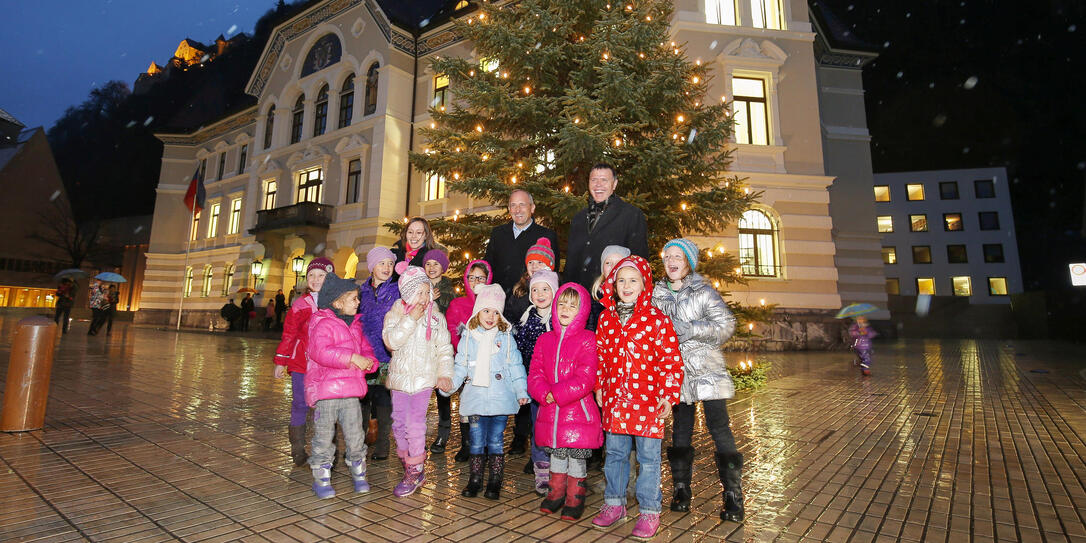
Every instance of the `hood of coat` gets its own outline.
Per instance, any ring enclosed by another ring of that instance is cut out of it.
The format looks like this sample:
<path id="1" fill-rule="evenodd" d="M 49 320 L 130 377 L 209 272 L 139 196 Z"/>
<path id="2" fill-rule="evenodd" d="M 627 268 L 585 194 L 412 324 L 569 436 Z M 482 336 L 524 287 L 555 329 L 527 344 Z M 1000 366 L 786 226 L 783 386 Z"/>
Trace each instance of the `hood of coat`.
<path id="1" fill-rule="evenodd" d="M 635 311 L 651 306 L 653 280 L 651 267 L 646 259 L 636 255 L 632 255 L 619 261 L 612 270 L 603 284 L 601 290 L 600 302 L 606 309 L 615 310 L 616 302 L 614 294 L 614 284 L 619 270 L 627 263 L 631 263 L 641 274 L 645 287 L 638 297 L 635 303 Z"/>
<path id="2" fill-rule="evenodd" d="M 551 308 L 551 330 L 561 330 L 561 326 L 558 319 L 558 314 L 556 304 L 559 296 L 567 289 L 572 289 L 576 291 L 580 297 L 580 305 L 576 315 L 567 328 L 566 332 L 571 332 L 584 330 L 588 320 L 591 310 L 591 299 L 587 291 L 584 287 L 577 283 L 570 282 L 563 285 L 559 288 Z"/>
<path id="3" fill-rule="evenodd" d="M 463 281 L 464 291 L 469 300 L 474 304 L 475 298 L 475 293 L 469 284 L 468 277 L 473 266 L 477 264 L 482 264 L 487 271 L 487 275 L 486 284 L 491 284 L 493 277 L 492 269 L 489 263 L 484 260 L 478 259 L 470 262 L 465 269 L 463 276 Z"/>
<path id="4" fill-rule="evenodd" d="M 708 285 L 704 277 L 695 272 L 690 272 L 682 282 L 682 286 L 677 292 L 681 292 L 684 290 L 696 290 Z M 659 281 L 657 285 L 670 291 L 669 281 L 666 278 Z"/>

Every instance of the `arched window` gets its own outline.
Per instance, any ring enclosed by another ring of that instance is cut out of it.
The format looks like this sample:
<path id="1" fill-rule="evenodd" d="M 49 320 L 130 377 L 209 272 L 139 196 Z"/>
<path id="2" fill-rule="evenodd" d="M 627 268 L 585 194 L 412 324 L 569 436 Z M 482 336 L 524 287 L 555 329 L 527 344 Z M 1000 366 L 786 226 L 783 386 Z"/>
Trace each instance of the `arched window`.
<path id="1" fill-rule="evenodd" d="M 204 269 L 202 287 L 201 293 L 203 297 L 208 297 L 210 296 L 212 280 L 213 280 L 213 269 L 211 265 L 206 265 Z"/>
<path id="2" fill-rule="evenodd" d="M 190 266 L 185 268 L 185 274 L 183 284 L 183 297 L 190 297 L 192 288 L 193 276 L 193 268 Z"/>
<path id="3" fill-rule="evenodd" d="M 369 115 L 376 112 L 377 102 L 377 94 L 379 75 L 379 64 L 375 62 L 368 68 L 366 79 L 366 98 L 364 115 Z"/>
<path id="4" fill-rule="evenodd" d="M 354 102 L 354 81 L 355 77 L 352 73 L 344 82 L 341 89 L 338 119 L 338 124 L 337 128 L 343 128 L 350 125 L 352 121 Z"/>
<path id="5" fill-rule="evenodd" d="M 302 134 L 302 127 L 304 115 L 304 94 L 303 96 L 299 96 L 292 111 L 292 116 L 291 137 L 290 141 L 292 144 L 300 141 Z"/>
<path id="6" fill-rule="evenodd" d="M 274 127 L 274 114 L 275 108 L 274 105 L 269 107 L 268 111 L 266 115 L 263 145 L 263 149 L 269 149 L 272 143 Z"/>
<path id="7" fill-rule="evenodd" d="M 329 90 L 326 84 L 320 90 L 317 97 L 315 105 L 315 119 L 313 133 L 314 137 L 324 134 L 327 124 Z"/>
<path id="8" fill-rule="evenodd" d="M 228 264 L 224 269 L 223 285 L 222 292 L 222 296 L 228 296 L 232 287 L 232 283 L 235 270 L 235 264 Z"/>
<path id="9" fill-rule="evenodd" d="M 739 256 L 743 274 L 747 276 L 764 277 L 777 277 L 780 273 L 780 268 L 777 257 L 777 231 L 769 217 L 763 211 L 752 209 L 745 211 L 739 222 Z"/>

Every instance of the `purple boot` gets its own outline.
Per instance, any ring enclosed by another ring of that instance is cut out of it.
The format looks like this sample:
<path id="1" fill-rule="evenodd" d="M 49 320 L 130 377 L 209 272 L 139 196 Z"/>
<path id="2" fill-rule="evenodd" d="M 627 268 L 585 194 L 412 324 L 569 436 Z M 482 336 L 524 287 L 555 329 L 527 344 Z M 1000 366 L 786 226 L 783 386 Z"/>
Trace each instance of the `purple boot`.
<path id="1" fill-rule="evenodd" d="M 331 476 L 332 466 L 329 462 L 329 464 L 323 464 L 318 467 L 312 468 L 314 481 L 312 489 L 319 499 L 325 499 L 335 497 L 335 491 L 330 480 Z"/>
<path id="2" fill-rule="evenodd" d="M 347 462 L 353 480 L 355 493 L 364 493 L 370 491 L 370 486 L 366 478 L 366 468 L 365 457 L 364 457 L 354 462 Z"/>
<path id="3" fill-rule="evenodd" d="M 397 497 L 405 497 L 412 494 L 421 487 L 424 481 L 424 464 L 420 462 L 416 464 L 405 464 L 405 470 L 403 479 L 394 489 L 394 495 Z"/>
<path id="4" fill-rule="evenodd" d="M 534 462 L 534 467 L 535 489 L 536 493 L 540 495 L 547 495 L 549 488 L 550 473 L 549 469 L 550 463 L 545 461 L 543 462 Z"/>

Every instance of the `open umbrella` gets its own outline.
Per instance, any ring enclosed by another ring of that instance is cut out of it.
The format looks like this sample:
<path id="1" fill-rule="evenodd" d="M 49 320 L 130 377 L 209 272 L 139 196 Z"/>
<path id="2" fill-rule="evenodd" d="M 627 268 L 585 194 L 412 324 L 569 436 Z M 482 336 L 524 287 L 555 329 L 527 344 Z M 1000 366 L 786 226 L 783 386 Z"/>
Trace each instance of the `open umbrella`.
<path id="1" fill-rule="evenodd" d="M 835 318 L 841 319 L 854 317 L 874 312 L 879 311 L 879 308 L 869 303 L 853 303 L 843 308 L 836 314 Z"/>
<path id="2" fill-rule="evenodd" d="M 62 270 L 54 275 L 54 279 L 58 281 L 65 278 L 79 278 L 86 277 L 88 273 L 80 269 L 76 268 L 71 268 Z"/>
<path id="3" fill-rule="evenodd" d="M 103 272 L 95 276 L 95 279 L 106 282 L 123 283 L 128 281 L 121 275 L 116 273 L 110 272 Z"/>
<path id="4" fill-rule="evenodd" d="M 258 291 L 252 288 L 248 287 L 245 287 L 238 289 L 237 293 L 251 293 L 256 294 Z"/>

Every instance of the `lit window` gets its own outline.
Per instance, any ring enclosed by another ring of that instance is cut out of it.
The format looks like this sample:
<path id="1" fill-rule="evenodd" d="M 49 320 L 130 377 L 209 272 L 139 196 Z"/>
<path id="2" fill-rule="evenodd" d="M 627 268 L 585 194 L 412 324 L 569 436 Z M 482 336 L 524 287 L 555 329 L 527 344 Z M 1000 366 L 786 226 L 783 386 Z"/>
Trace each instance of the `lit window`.
<path id="1" fill-rule="evenodd" d="M 242 198 L 236 198 L 231 201 L 231 210 L 228 234 L 238 234 L 240 227 L 240 223 L 242 208 Z"/>
<path id="2" fill-rule="evenodd" d="M 444 108 L 447 104 L 447 96 L 449 84 L 449 79 L 447 75 L 443 74 L 439 74 L 434 77 L 434 100 L 433 98 L 432 106 L 436 108 Z"/>
<path id="3" fill-rule="evenodd" d="M 954 200 L 959 199 L 959 191 L 957 182 L 953 181 L 941 182 L 939 184 L 941 200 Z"/>
<path id="4" fill-rule="evenodd" d="M 446 180 L 444 176 L 440 176 L 436 174 L 431 174 L 426 177 L 424 196 L 425 200 L 430 201 L 440 199 L 445 197 L 445 186 Z"/>
<path id="5" fill-rule="evenodd" d="M 768 121 L 765 83 L 762 79 L 741 77 L 732 77 L 734 127 L 736 143 L 743 144 L 768 145 Z"/>
<path id="6" fill-rule="evenodd" d="M 932 258 L 930 246 L 912 246 L 913 260 L 913 264 L 928 264 L 932 263 Z"/>
<path id="7" fill-rule="evenodd" d="M 877 226 L 878 232 L 883 233 L 893 233 L 893 222 L 891 216 L 877 216 Z"/>
<path id="8" fill-rule="evenodd" d="M 778 29 L 782 29 L 782 16 L 780 0 L 750 0 L 750 4 L 753 20 L 753 26 L 757 28 Z"/>
<path id="9" fill-rule="evenodd" d="M 916 278 L 917 295 L 935 295 L 936 292 L 935 287 L 935 283 L 933 278 Z"/>
<path id="10" fill-rule="evenodd" d="M 298 182 L 297 203 L 306 202 L 320 203 L 323 183 L 323 170 L 319 168 L 298 173 Z"/>
<path id="11" fill-rule="evenodd" d="M 194 241 L 198 239 L 198 233 L 201 214 L 202 212 L 198 211 L 193 214 L 192 218 L 192 222 L 190 230 L 190 241 Z"/>
<path id="12" fill-rule="evenodd" d="M 922 184 L 907 184 L 906 186 L 907 200 L 912 201 L 920 201 L 924 200 L 924 188 Z"/>
<path id="13" fill-rule="evenodd" d="M 325 133 L 327 125 L 328 107 L 329 93 L 327 85 L 323 85 L 319 91 L 315 105 L 315 115 L 313 131 L 313 136 L 319 136 Z"/>
<path id="14" fill-rule="evenodd" d="M 777 263 L 777 232 L 773 224 L 764 212 L 752 209 L 744 212 L 738 224 L 739 232 L 740 259 L 742 272 L 745 276 L 770 277 L 775 277 L 779 275 L 779 267 Z"/>
<path id="15" fill-rule="evenodd" d="M 944 223 L 944 231 L 963 231 L 963 225 L 961 213 L 947 213 L 943 215 Z"/>
<path id="16" fill-rule="evenodd" d="M 887 202 L 891 201 L 889 187 L 884 185 L 874 186 L 874 194 L 876 202 Z"/>
<path id="17" fill-rule="evenodd" d="M 191 266 L 185 268 L 185 275 L 183 283 L 183 297 L 189 297 L 191 296 L 193 277 L 193 269 Z"/>
<path id="18" fill-rule="evenodd" d="M 961 244 L 957 244 L 953 245 L 947 245 L 947 257 L 949 263 L 967 263 L 967 253 L 966 246 Z"/>
<path id="19" fill-rule="evenodd" d="M 924 232 L 928 231 L 928 228 L 926 214 L 915 214 L 909 216 L 910 222 L 910 231 L 915 232 Z"/>
<path id="20" fill-rule="evenodd" d="M 999 223 L 998 213 L 993 211 L 987 212 L 978 212 L 978 222 L 980 230 L 997 230 L 1000 228 Z"/>
<path id="21" fill-rule="evenodd" d="M 991 198 L 995 198 L 994 181 L 990 179 L 978 180 L 974 181 L 975 197 L 979 199 Z"/>
<path id="22" fill-rule="evenodd" d="M 232 287 L 232 282 L 234 274 L 235 265 L 229 263 L 224 269 L 223 287 L 221 293 L 224 296 L 228 296 Z"/>
<path id="23" fill-rule="evenodd" d="M 499 63 L 498 59 L 490 57 L 485 57 L 480 60 L 479 64 L 481 71 L 488 73 L 496 71 L 499 67 Z"/>
<path id="24" fill-rule="evenodd" d="M 376 112 L 379 77 L 379 64 L 375 61 L 369 68 L 367 72 L 366 83 L 366 99 L 364 115 L 369 115 Z"/>
<path id="25" fill-rule="evenodd" d="M 354 96 L 354 73 L 347 77 L 342 86 L 340 93 L 340 98 L 337 128 L 343 128 L 351 124 L 353 114 Z"/>
<path id="26" fill-rule="evenodd" d="M 269 109 L 266 115 L 264 136 L 263 143 L 263 148 L 267 149 L 271 147 L 274 131 L 274 106 L 268 108 Z"/>
<path id="27" fill-rule="evenodd" d="M 971 286 L 971 281 L 969 276 L 960 276 L 956 277 L 952 277 L 952 287 L 954 296 L 963 296 L 967 297 L 972 295 Z"/>
<path id="28" fill-rule="evenodd" d="M 214 238 L 217 234 L 217 228 L 222 204 L 216 203 L 211 205 L 211 211 L 208 229 L 208 238 Z"/>
<path id="29" fill-rule="evenodd" d="M 240 147 L 239 153 L 238 170 L 238 174 L 244 173 L 247 159 L 248 145 L 246 144 Z"/>
<path id="30" fill-rule="evenodd" d="M 885 278 L 885 289 L 887 294 L 892 295 L 900 295 L 900 283 L 898 278 Z"/>
<path id="31" fill-rule="evenodd" d="M 211 265 L 206 265 L 204 270 L 201 293 L 202 297 L 208 297 L 210 296 L 212 280 L 213 280 L 213 269 Z"/>
<path id="32" fill-rule="evenodd" d="M 346 189 L 346 203 L 355 203 L 359 201 L 359 197 L 361 176 L 361 163 L 360 159 L 355 159 L 348 162 L 348 168 Z"/>
<path id="33" fill-rule="evenodd" d="M 217 172 L 217 179 L 219 180 L 223 179 L 225 171 L 226 154 L 224 150 L 224 152 L 220 153 L 219 158 Z"/>
<path id="34" fill-rule="evenodd" d="M 1006 260 L 1004 258 L 1003 245 L 998 243 L 996 244 L 983 244 L 984 263 L 1002 263 Z"/>
<path id="35" fill-rule="evenodd" d="M 736 15 L 738 11 L 736 5 L 736 0 L 705 0 L 705 8 L 706 22 L 711 24 L 732 25 L 736 25 Z"/>
<path id="36" fill-rule="evenodd" d="M 988 283 L 989 295 L 994 296 L 1007 296 L 1008 294 L 1006 278 L 1002 277 L 988 277 Z"/>
<path id="37" fill-rule="evenodd" d="M 897 264 L 896 247 L 890 246 L 882 247 L 882 259 L 885 264 Z"/>
<path id="38" fill-rule="evenodd" d="M 264 192 L 263 205 L 262 209 L 267 210 L 274 209 L 276 205 L 277 181 L 273 180 L 267 180 L 264 184 Z"/>
<path id="39" fill-rule="evenodd" d="M 292 144 L 300 141 L 302 136 L 302 129 L 304 114 L 304 96 L 299 96 L 292 111 L 291 137 L 290 141 Z"/>

